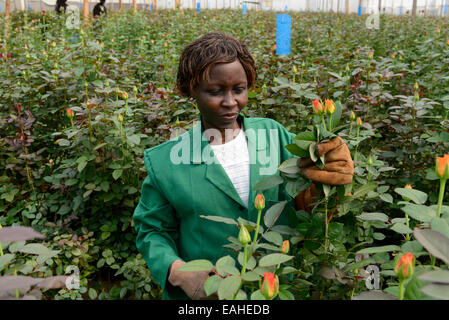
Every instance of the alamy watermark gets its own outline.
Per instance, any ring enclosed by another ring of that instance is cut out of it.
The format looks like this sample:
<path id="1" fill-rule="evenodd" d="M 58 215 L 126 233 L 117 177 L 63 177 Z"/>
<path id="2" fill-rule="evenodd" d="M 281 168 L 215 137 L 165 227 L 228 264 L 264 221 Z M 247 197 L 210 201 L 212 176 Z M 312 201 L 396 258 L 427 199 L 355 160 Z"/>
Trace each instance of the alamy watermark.
<path id="1" fill-rule="evenodd" d="M 202 134 L 198 127 L 194 127 L 190 136 L 188 132 L 172 139 L 178 142 L 170 149 L 170 162 L 175 165 L 194 163 L 219 164 L 218 158 L 214 156 L 213 149 L 210 144 L 205 144 L 203 148 L 203 142 L 208 141 L 223 141 L 223 133 L 217 129 L 206 129 Z M 279 133 L 279 129 L 248 129 L 243 132 L 247 141 L 249 161 L 250 165 L 257 164 L 260 166 L 259 175 L 271 175 L 275 174 L 280 163 L 280 154 L 281 147 Z M 238 133 L 238 129 L 224 129 L 225 142 L 230 142 Z M 237 157 L 245 155 L 236 154 Z"/>

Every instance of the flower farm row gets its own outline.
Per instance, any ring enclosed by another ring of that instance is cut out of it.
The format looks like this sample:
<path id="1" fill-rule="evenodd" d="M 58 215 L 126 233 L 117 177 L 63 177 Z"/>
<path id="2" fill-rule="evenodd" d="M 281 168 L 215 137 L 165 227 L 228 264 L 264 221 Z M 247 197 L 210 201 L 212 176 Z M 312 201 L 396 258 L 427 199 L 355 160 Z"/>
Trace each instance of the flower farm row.
<path id="1" fill-rule="evenodd" d="M 255 59 L 258 70 L 257 83 L 243 112 L 248 116 L 274 118 L 295 134 L 312 130 L 317 100 L 333 100 L 341 112 L 340 135 L 346 140 L 356 165 L 353 184 L 344 189 L 332 190 L 327 205 L 339 212 L 329 216 L 324 231 L 324 210 L 319 206 L 311 216 L 297 213 L 296 228 L 300 235 L 292 239 L 282 234 L 279 252 L 285 252 L 285 241 L 289 239 L 290 273 L 281 275 L 280 299 L 348 299 L 372 295 L 365 284 L 363 271 L 372 264 L 379 268 L 379 290 L 391 297 L 410 299 L 448 298 L 447 277 L 449 254 L 449 207 L 440 206 L 444 193 L 435 169 L 436 158 L 444 155 L 449 145 L 449 20 L 437 17 L 381 16 L 379 29 L 366 30 L 364 16 L 323 13 L 292 13 L 292 53 L 287 56 L 275 56 L 276 15 L 271 12 L 251 12 L 243 16 L 240 10 L 210 10 L 199 13 L 193 10 L 163 11 L 111 12 L 107 18 L 80 29 L 69 29 L 65 23 L 68 16 L 30 12 L 14 12 L 7 30 L 3 19 L 0 28 L 0 222 L 3 227 L 28 226 L 44 235 L 45 239 L 26 244 L 22 241 L 3 242 L 0 259 L 0 275 L 23 275 L 45 277 L 65 274 L 72 265 L 79 271 L 80 285 L 77 289 L 52 289 L 43 292 L 42 299 L 159 299 L 161 294 L 142 258 L 136 251 L 132 215 L 139 199 L 141 184 L 146 175 L 143 163 L 143 151 L 168 139 L 182 129 L 190 129 L 200 114 L 192 101 L 177 96 L 173 91 L 178 59 L 183 46 L 205 33 L 218 30 L 229 33 L 246 42 Z M 442 273 L 428 275 L 431 270 Z"/>

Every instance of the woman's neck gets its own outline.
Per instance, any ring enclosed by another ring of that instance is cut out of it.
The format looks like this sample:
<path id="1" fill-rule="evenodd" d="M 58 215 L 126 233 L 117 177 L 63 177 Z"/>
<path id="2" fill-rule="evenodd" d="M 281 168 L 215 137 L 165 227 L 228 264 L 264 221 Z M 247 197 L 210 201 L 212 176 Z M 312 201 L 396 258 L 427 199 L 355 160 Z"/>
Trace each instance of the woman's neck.
<path id="1" fill-rule="evenodd" d="M 217 145 L 224 144 L 233 140 L 233 139 L 237 137 L 240 132 L 242 125 L 239 121 L 240 120 L 236 120 L 234 124 L 231 128 L 215 128 L 211 126 L 203 120 L 202 121 L 202 125 L 205 131 L 206 138 L 207 138 L 210 144 Z M 213 132 L 209 131 L 210 132 L 206 131 L 209 129 L 215 129 Z M 215 133 L 218 131 L 220 133 L 217 137 Z"/>

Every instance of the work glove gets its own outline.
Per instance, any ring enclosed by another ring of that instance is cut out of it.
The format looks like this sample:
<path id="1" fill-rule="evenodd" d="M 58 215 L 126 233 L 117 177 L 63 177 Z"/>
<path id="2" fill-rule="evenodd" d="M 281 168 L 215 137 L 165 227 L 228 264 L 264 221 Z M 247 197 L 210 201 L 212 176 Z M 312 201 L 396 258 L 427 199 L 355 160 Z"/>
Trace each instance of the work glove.
<path id="1" fill-rule="evenodd" d="M 341 137 L 336 137 L 329 141 L 320 143 L 317 147 L 316 152 L 318 157 L 325 156 L 325 164 L 323 169 L 319 169 L 310 158 L 306 158 L 298 159 L 298 166 L 301 170 L 303 175 L 310 180 L 330 185 L 344 185 L 352 182 L 354 171 L 354 165 L 347 145 Z"/>
<path id="2" fill-rule="evenodd" d="M 354 171 L 354 165 L 348 148 L 342 137 L 336 137 L 329 141 L 320 143 L 317 147 L 316 155 L 320 158 L 323 154 L 325 157 L 325 164 L 323 169 L 319 169 L 310 158 L 304 158 L 298 159 L 298 166 L 301 170 L 303 175 L 310 180 L 330 185 L 342 185 L 352 183 Z M 312 205 L 316 200 L 317 195 L 319 194 L 314 183 L 307 189 L 299 193 L 295 198 L 297 210 L 304 210 L 311 213 Z"/>
<path id="3" fill-rule="evenodd" d="M 204 290 L 204 284 L 210 274 L 215 274 L 216 270 L 215 266 L 209 271 L 199 271 L 193 272 L 185 271 L 181 271 L 177 270 L 186 263 L 181 260 L 175 260 L 170 267 L 168 280 L 173 286 L 177 286 L 181 288 L 186 294 L 189 298 L 193 300 L 208 299 L 214 298 L 213 295 L 207 296 Z"/>

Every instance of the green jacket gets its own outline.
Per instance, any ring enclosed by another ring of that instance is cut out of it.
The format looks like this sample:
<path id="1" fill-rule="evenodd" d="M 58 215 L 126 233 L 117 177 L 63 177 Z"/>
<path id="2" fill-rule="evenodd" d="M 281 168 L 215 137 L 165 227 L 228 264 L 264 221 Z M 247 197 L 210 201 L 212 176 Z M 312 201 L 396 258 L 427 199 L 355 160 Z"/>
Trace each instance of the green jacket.
<path id="1" fill-rule="evenodd" d="M 276 168 L 285 160 L 294 156 L 283 147 L 292 142 L 294 134 L 290 133 L 280 124 L 272 119 L 262 118 L 249 118 L 239 115 L 239 121 L 243 121 L 250 158 L 250 189 L 248 208 L 246 208 L 223 168 L 214 157 L 207 140 L 201 138 L 203 130 L 200 119 L 192 129 L 175 139 L 146 150 L 144 154 L 145 167 L 148 174 L 142 185 L 140 201 L 134 212 L 133 219 L 137 234 L 136 243 L 138 251 L 142 254 L 155 280 L 163 289 L 163 299 L 188 299 L 180 288 L 171 286 L 167 279 L 169 267 L 173 261 L 180 259 L 187 262 L 196 259 L 208 259 L 214 264 L 220 257 L 231 254 L 224 246 L 229 236 L 238 237 L 238 230 L 235 226 L 204 219 L 200 215 L 217 215 L 237 220 L 238 216 L 255 223 L 257 219 L 257 211 L 253 205 L 256 194 L 251 188 L 262 178 L 280 173 Z M 276 202 L 284 200 L 293 201 L 286 193 L 283 187 L 278 187 L 263 192 L 266 199 L 266 209 Z M 288 225 L 287 215 L 281 215 L 278 223 Z"/>

